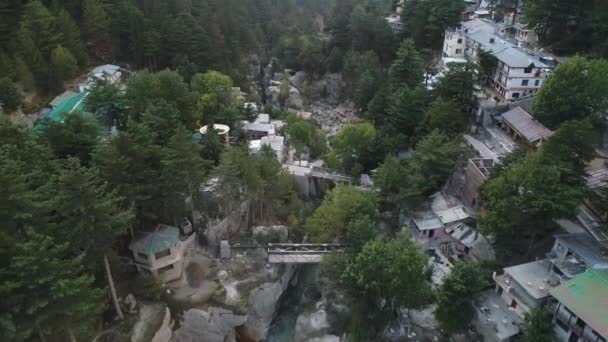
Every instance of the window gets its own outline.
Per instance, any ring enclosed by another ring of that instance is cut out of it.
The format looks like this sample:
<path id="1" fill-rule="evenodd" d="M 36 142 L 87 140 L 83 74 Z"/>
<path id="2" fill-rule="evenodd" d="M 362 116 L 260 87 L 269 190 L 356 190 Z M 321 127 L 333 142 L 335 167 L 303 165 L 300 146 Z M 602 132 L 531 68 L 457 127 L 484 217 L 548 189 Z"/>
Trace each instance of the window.
<path id="1" fill-rule="evenodd" d="M 530 66 L 531 67 L 524 68 L 524 73 L 528 74 L 531 73 L 532 73 L 532 67 Z"/>
<path id="2" fill-rule="evenodd" d="M 429 238 L 435 237 L 434 236 L 434 230 L 429 230 L 429 236 L 428 234 Z"/>
<path id="3" fill-rule="evenodd" d="M 498 295 L 501 296 L 503 292 L 503 288 L 500 286 L 498 286 L 497 291 Z"/>
<path id="4" fill-rule="evenodd" d="M 567 332 L 569 329 L 567 324 L 558 318 L 558 319 L 555 320 L 555 322 L 563 331 Z"/>
<path id="5" fill-rule="evenodd" d="M 167 250 L 156 253 L 155 254 L 155 259 L 160 259 L 170 255 L 172 250 L 168 249 Z"/>
<path id="6" fill-rule="evenodd" d="M 457 42 L 459 44 L 463 43 L 462 42 L 462 39 L 458 39 Z"/>
<path id="7" fill-rule="evenodd" d="M 520 97 L 520 93 L 516 92 L 512 94 L 512 97 L 515 98 L 519 98 Z"/>
<path id="8" fill-rule="evenodd" d="M 516 309 L 517 307 L 517 302 L 514 300 L 513 299 L 510 305 L 511 308 Z"/>
<path id="9" fill-rule="evenodd" d="M 535 82 L 535 86 L 539 86 L 540 84 L 540 80 L 536 80 Z"/>
<path id="10" fill-rule="evenodd" d="M 527 80 L 522 80 L 521 83 L 522 86 L 527 86 L 529 84 L 529 80 L 525 79 Z"/>
<path id="11" fill-rule="evenodd" d="M 455 52 L 457 54 L 461 54 L 462 53 L 462 49 L 456 49 Z"/>

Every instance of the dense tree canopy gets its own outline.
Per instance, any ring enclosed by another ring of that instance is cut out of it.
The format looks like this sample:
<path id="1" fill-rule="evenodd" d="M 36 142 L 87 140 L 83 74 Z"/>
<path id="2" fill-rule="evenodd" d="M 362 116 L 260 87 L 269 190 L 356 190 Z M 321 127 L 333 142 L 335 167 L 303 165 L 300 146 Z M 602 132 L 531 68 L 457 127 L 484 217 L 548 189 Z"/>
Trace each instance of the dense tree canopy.
<path id="1" fill-rule="evenodd" d="M 348 232 L 350 228 L 360 228 L 360 222 L 363 218 L 375 220 L 377 216 L 376 212 L 377 206 L 377 200 L 373 194 L 365 192 L 361 192 L 352 186 L 340 185 L 327 193 L 321 205 L 309 219 L 306 223 L 306 231 L 311 241 L 319 242 L 346 241 L 348 237 L 355 233 Z"/>
<path id="2" fill-rule="evenodd" d="M 438 321 L 443 332 L 448 335 L 464 332 L 476 314 L 472 303 L 480 292 L 488 285 L 484 275 L 479 265 L 471 263 L 458 262 L 440 287 L 437 296 L 437 308 L 435 312 L 435 316 Z"/>
<path id="3" fill-rule="evenodd" d="M 574 57 L 558 66 L 545 82 L 534 101 L 534 116 L 550 128 L 557 128 L 563 122 L 569 120 L 590 117 L 597 122 L 601 121 L 608 110 L 608 60 L 590 60 L 583 57 Z"/>
<path id="4" fill-rule="evenodd" d="M 431 294 L 428 269 L 428 257 L 417 243 L 406 235 L 393 240 L 376 239 L 367 243 L 362 250 L 348 266 L 343 276 L 356 289 L 369 298 L 382 298 L 388 301 L 385 309 L 394 309 L 402 306 L 413 309 L 422 307 L 431 301 Z"/>

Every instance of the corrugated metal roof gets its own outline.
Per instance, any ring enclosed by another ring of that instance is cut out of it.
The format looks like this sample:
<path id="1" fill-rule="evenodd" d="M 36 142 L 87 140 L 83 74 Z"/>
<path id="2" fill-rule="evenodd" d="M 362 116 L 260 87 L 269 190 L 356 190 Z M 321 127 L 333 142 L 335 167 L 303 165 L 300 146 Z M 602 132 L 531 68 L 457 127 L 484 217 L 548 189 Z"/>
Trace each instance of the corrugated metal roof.
<path id="1" fill-rule="evenodd" d="M 520 107 L 517 107 L 501 115 L 501 117 L 518 133 L 531 143 L 546 139 L 553 135 L 553 132 L 536 120 L 528 113 Z"/>
<path id="2" fill-rule="evenodd" d="M 436 217 L 428 217 L 430 218 L 413 219 L 414 223 L 418 229 L 419 230 L 431 230 L 443 228 L 444 226 L 440 219 Z"/>
<path id="3" fill-rule="evenodd" d="M 600 190 L 608 185 L 608 169 L 603 168 L 594 170 L 588 172 L 588 176 L 586 178 L 586 183 L 588 187 L 592 190 L 596 191 Z"/>
<path id="4" fill-rule="evenodd" d="M 589 325 L 603 337 L 608 337 L 608 272 L 604 271 L 587 271 L 562 284 L 559 286 L 550 290 L 551 295 Z"/>

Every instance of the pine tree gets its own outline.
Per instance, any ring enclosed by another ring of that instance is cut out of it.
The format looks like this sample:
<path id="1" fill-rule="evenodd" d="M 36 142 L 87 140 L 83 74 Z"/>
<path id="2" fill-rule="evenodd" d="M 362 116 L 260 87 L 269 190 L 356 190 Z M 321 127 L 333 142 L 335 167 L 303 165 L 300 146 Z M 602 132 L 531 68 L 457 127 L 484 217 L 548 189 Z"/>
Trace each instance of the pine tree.
<path id="1" fill-rule="evenodd" d="M 18 62 L 23 61 L 26 68 L 21 67 L 18 65 L 20 73 L 20 79 L 28 84 L 31 80 L 29 79 L 30 75 L 35 82 L 35 85 L 40 89 L 47 89 L 48 83 L 48 65 L 45 58 L 33 39 L 30 31 L 26 28 L 22 27 L 18 34 L 17 41 L 16 59 Z"/>
<path id="2" fill-rule="evenodd" d="M 78 62 L 79 67 L 85 66 L 87 61 L 87 56 L 81 40 L 80 30 L 71 16 L 67 11 L 62 9 L 59 12 L 57 16 L 57 25 L 62 37 L 61 41 L 61 45 L 68 49 Z"/>
<path id="3" fill-rule="evenodd" d="M 89 49 L 91 56 L 100 60 L 108 60 L 112 54 L 112 47 L 110 33 L 110 26 L 111 22 L 109 18 L 103 3 L 99 0 L 84 0 L 83 5 L 83 32 L 86 44 Z"/>
<path id="4" fill-rule="evenodd" d="M 15 85 L 10 79 L 5 77 L 0 79 L 0 99 L 1 107 L 6 113 L 10 113 L 16 110 L 21 104 L 23 99 L 22 95 Z"/>
<path id="5" fill-rule="evenodd" d="M 64 88 L 61 86 L 62 81 L 70 79 L 76 75 L 78 70 L 78 66 L 77 61 L 74 57 L 69 50 L 61 46 L 57 46 L 52 52 L 51 57 L 51 81 L 56 83 L 60 88 Z"/>
<path id="6" fill-rule="evenodd" d="M 411 38 L 403 41 L 397 53 L 397 56 L 390 69 L 389 74 L 392 84 L 397 87 L 407 86 L 413 88 L 421 84 L 423 80 L 424 66 L 423 61 L 415 47 Z"/>
<path id="7" fill-rule="evenodd" d="M 21 23 L 21 30 L 25 29 L 28 30 L 37 49 L 39 49 L 44 58 L 49 58 L 53 49 L 62 41 L 62 34 L 58 28 L 56 19 L 44 5 L 39 0 L 35 0 L 29 2 L 25 5 Z"/>
<path id="8" fill-rule="evenodd" d="M 92 158 L 92 153 L 97 143 L 102 130 L 99 124 L 95 118 L 77 111 L 77 112 L 63 114 L 64 118 L 63 122 L 58 122 L 50 120 L 44 123 L 45 130 L 40 133 L 40 137 L 51 149 L 56 157 L 64 159 L 70 157 L 77 157 L 83 164 L 87 164 Z"/>
<path id="9" fill-rule="evenodd" d="M 57 174 L 51 180 L 45 189 L 47 193 L 52 194 L 52 206 L 55 210 L 50 220 L 53 225 L 51 232 L 58 242 L 68 242 L 70 251 L 76 255 L 85 252 L 85 257 L 89 265 L 99 265 L 103 254 L 112 246 L 115 238 L 126 232 L 132 216 L 132 212 L 121 205 L 122 199 L 101 180 L 96 169 L 81 166 L 77 159 L 71 158 L 66 161 Z M 69 231 L 64 227 L 70 227 Z"/>
<path id="10" fill-rule="evenodd" d="M 0 294 L 3 299 L 0 304 L 0 323 L 0 337 L 4 336 L 8 340 L 28 340 L 35 334 L 41 341 L 45 341 L 45 336 L 54 337 L 63 336 L 67 341 L 68 335 L 67 331 L 89 333 L 93 331 L 95 322 L 104 309 L 103 296 L 105 291 L 93 287 L 94 278 L 84 273 L 80 260 L 67 257 L 68 244 L 58 242 L 47 236 L 36 234 L 28 234 L 25 240 L 15 245 L 6 266 L 0 269 Z"/>
<path id="11" fill-rule="evenodd" d="M 191 206 L 193 206 L 198 192 L 198 189 L 210 167 L 209 163 L 205 162 L 200 156 L 200 146 L 193 142 L 190 131 L 182 127 L 175 131 L 175 133 L 162 152 L 161 167 L 161 178 L 164 191 L 163 199 L 166 218 L 177 224 L 183 216 L 190 213 L 186 210 L 186 198 L 190 198 Z M 192 211 L 197 208 L 192 207 Z"/>

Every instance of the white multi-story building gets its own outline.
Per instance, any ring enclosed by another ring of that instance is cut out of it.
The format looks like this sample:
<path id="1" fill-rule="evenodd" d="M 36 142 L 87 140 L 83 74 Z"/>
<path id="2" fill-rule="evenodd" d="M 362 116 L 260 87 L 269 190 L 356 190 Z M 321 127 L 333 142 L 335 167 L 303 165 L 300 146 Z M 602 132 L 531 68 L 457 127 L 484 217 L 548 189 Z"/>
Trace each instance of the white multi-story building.
<path id="1" fill-rule="evenodd" d="M 446 30 L 444 41 L 443 54 L 444 60 L 462 59 L 471 62 L 478 62 L 478 51 L 482 50 L 490 53 L 495 56 L 497 61 L 495 69 L 489 76 L 489 84 L 503 100 L 511 100 L 533 95 L 539 90 L 552 67 L 542 61 L 537 57 L 530 54 L 518 47 L 516 43 L 504 38 L 506 30 L 505 25 L 498 25 L 489 20 L 481 19 L 474 19 L 463 23 L 459 27 Z"/>

